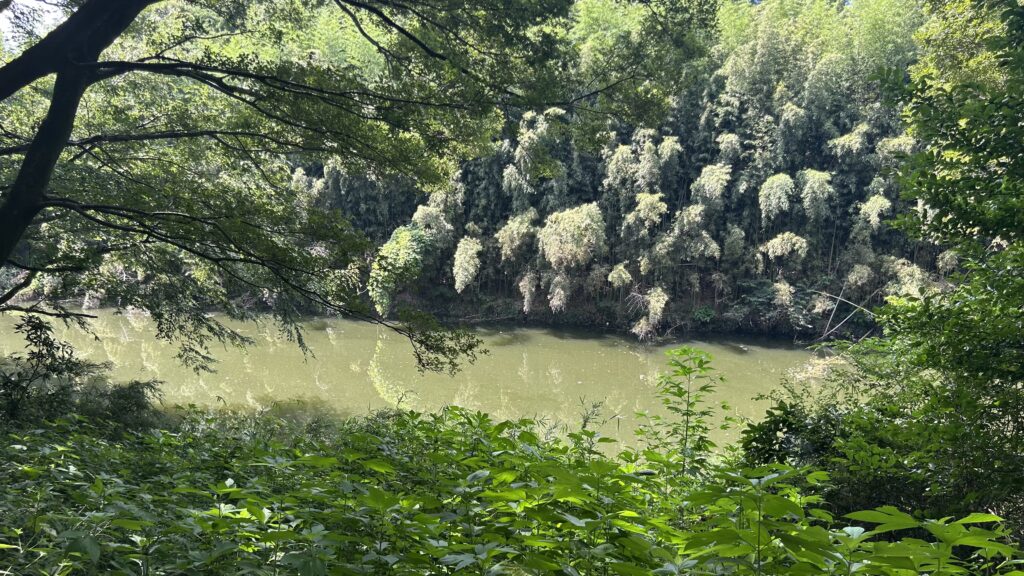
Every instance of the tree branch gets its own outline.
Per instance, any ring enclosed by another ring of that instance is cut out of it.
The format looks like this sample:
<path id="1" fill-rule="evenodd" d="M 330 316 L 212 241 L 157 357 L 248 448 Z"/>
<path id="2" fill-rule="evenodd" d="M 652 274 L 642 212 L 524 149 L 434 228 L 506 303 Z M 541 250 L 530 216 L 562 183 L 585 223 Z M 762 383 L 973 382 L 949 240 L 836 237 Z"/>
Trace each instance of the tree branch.
<path id="1" fill-rule="evenodd" d="M 6 99 L 40 78 L 64 70 L 95 58 L 120 35 L 145 7 L 159 0 L 86 0 L 71 16 L 40 41 L 0 68 L 0 102 Z"/>
<path id="2" fill-rule="evenodd" d="M 292 150 L 321 151 L 298 143 L 278 139 L 265 133 L 249 131 L 223 130 L 169 130 L 157 132 L 146 132 L 135 134 L 100 134 L 81 139 L 67 141 L 64 147 L 78 147 L 101 143 L 139 142 L 159 140 L 170 140 L 224 136 L 247 137 L 265 140 L 287 147 Z M 0 148 L 0 156 L 22 153 L 27 151 L 31 144 L 22 144 L 22 145 Z"/>
<path id="3" fill-rule="evenodd" d="M 19 293 L 28 287 L 34 279 L 37 273 L 34 271 L 29 271 L 21 281 L 17 283 L 5 293 L 0 296 L 0 305 L 2 305 L 14 298 Z"/>
<path id="4" fill-rule="evenodd" d="M 79 312 L 71 312 L 65 309 L 55 310 L 48 310 L 39 307 L 40 302 L 28 307 L 6 304 L 0 306 L 0 312 L 9 312 L 13 311 L 40 315 L 57 318 L 62 320 L 75 319 L 79 320 L 84 319 L 94 319 L 98 317 L 91 314 Z"/>

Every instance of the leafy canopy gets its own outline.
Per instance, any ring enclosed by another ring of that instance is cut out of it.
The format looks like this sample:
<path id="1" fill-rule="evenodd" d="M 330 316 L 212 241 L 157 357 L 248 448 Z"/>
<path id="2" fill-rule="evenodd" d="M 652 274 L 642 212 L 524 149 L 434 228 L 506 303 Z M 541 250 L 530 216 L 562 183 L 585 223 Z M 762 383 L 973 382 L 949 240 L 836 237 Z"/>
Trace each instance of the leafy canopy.
<path id="1" fill-rule="evenodd" d="M 66 306 L 69 299 L 83 298 L 106 305 L 146 310 L 154 317 L 160 337 L 179 343 L 183 361 L 200 368 L 210 364 L 210 342 L 246 343 L 206 312 L 213 309 L 241 319 L 269 313 L 301 345 L 296 319 L 307 313 L 341 313 L 388 325 L 411 337 L 418 354 L 455 362 L 429 343 L 446 332 L 434 323 L 423 339 L 411 324 L 386 320 L 380 299 L 375 312 L 361 294 L 381 291 L 367 260 L 368 241 L 342 212 L 320 206 L 292 176 L 297 162 L 379 180 L 402 178 L 428 192 L 444 188 L 461 159 L 487 152 L 510 112 L 552 103 L 583 110 L 624 101 L 653 78 L 628 63 L 656 40 L 632 31 L 596 47 L 595 11 L 566 0 L 518 0 L 510 4 L 437 0 L 414 4 L 336 0 L 332 2 L 87 0 L 55 3 L 50 14 L 62 23 L 45 35 L 28 2 L 4 3 L 14 28 L 0 67 L 0 261 L 0 310 L 79 320 L 89 317 Z M 630 30 L 649 29 L 661 16 L 686 19 L 678 34 L 687 37 L 710 23 L 710 4 L 663 1 L 609 8 L 614 19 L 622 12 Z M 465 333 L 450 332 L 459 347 L 472 345 Z M 688 39 L 673 35 L 672 41 L 688 46 Z"/>

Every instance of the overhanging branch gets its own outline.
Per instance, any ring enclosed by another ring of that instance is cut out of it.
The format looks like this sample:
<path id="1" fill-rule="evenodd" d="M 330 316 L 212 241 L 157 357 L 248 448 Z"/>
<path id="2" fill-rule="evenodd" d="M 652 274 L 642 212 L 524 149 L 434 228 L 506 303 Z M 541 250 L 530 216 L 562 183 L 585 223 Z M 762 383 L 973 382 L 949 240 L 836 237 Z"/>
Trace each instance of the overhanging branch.
<path id="1" fill-rule="evenodd" d="M 225 136 L 242 137 L 266 140 L 282 146 L 292 150 L 315 151 L 324 151 L 293 142 L 287 141 L 262 132 L 227 130 L 170 130 L 155 132 L 144 132 L 136 134 L 101 134 L 75 140 L 69 140 L 64 147 L 80 147 L 103 143 L 141 142 L 150 141 L 221 137 Z M 0 156 L 23 153 L 28 150 L 30 144 L 26 143 L 21 145 L 0 148 Z"/>

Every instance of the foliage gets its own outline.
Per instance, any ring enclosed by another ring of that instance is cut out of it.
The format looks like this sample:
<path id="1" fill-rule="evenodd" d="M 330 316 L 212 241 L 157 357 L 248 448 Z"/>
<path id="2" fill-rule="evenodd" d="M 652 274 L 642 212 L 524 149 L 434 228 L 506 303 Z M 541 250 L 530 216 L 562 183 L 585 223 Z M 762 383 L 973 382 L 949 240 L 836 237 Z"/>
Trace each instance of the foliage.
<path id="1" fill-rule="evenodd" d="M 54 338 L 51 325 L 37 316 L 25 315 L 15 326 L 16 331 L 23 334 L 27 343 L 25 354 L 15 354 L 0 358 L 0 426 L 20 425 L 64 416 L 74 413 L 113 421 L 132 427 L 141 427 L 163 422 L 150 402 L 158 397 L 158 383 L 151 381 L 134 381 L 116 386 L 110 385 L 107 373 L 109 366 L 91 363 L 76 356 L 70 345 Z"/>
<path id="2" fill-rule="evenodd" d="M 389 241 L 382 246 L 372 266 L 368 284 L 368 291 L 379 313 L 384 314 L 390 309 L 393 295 L 400 286 L 411 281 L 417 277 L 420 271 L 424 239 L 423 233 L 418 228 L 400 227 L 393 232 Z"/>
<path id="3" fill-rule="evenodd" d="M 502 261 L 511 260 L 536 230 L 533 224 L 538 218 L 536 210 L 532 208 L 526 212 L 512 217 L 495 235 L 497 241 L 501 251 Z"/>
<path id="4" fill-rule="evenodd" d="M 528 314 L 532 308 L 532 304 L 538 281 L 536 274 L 530 270 L 520 278 L 518 285 L 519 290 L 523 300 L 522 311 Z"/>
<path id="5" fill-rule="evenodd" d="M 479 240 L 475 238 L 467 236 L 460 240 L 454 256 L 453 273 L 455 280 L 455 290 L 460 293 L 471 283 L 478 273 L 480 266 L 479 252 L 483 249 Z"/>
<path id="6" fill-rule="evenodd" d="M 56 1 L 49 16 L 67 24 L 40 37 L 43 25 L 26 15 L 33 9 L 15 2 L 12 36 L 4 38 L 0 108 L 4 129 L 0 141 L 0 254 L 3 266 L 24 272 L 15 287 L 5 285 L 0 310 L 72 317 L 66 300 L 86 297 L 114 307 L 143 309 L 154 317 L 159 337 L 181 344 L 181 359 L 200 368 L 210 365 L 211 342 L 246 343 L 205 312 L 215 308 L 234 318 L 250 319 L 258 313 L 269 313 L 302 345 L 297 320 L 309 312 L 372 316 L 361 295 L 370 280 L 370 292 L 386 299 L 380 278 L 367 279 L 366 238 L 338 209 L 336 198 L 323 197 L 353 173 L 428 189 L 444 184 L 461 158 L 482 153 L 502 123 L 496 98 L 521 107 L 560 92 L 556 62 L 572 62 L 572 50 L 558 51 L 555 35 L 538 28 L 569 17 L 569 1 L 523 2 L 498 15 L 483 5 L 446 2 L 416 7 L 343 1 L 330 3 L 130 1 Z M 310 168 L 310 177 L 292 170 L 297 160 Z M 394 326 L 415 340 L 411 326 Z M 388 310 L 387 302 L 376 300 L 377 312 Z M 426 351 L 426 339 L 412 344 Z"/>
<path id="7" fill-rule="evenodd" d="M 759 191 L 759 202 L 761 210 L 762 225 L 767 228 L 779 216 L 789 211 L 791 198 L 795 190 L 795 185 L 791 177 L 785 174 L 775 174 L 767 179 L 762 185 Z"/>
<path id="8" fill-rule="evenodd" d="M 873 230 L 877 230 L 881 224 L 882 216 L 886 215 L 890 212 L 892 205 L 891 201 L 881 195 L 875 195 L 871 197 L 860 206 L 860 216 L 865 219 Z"/>
<path id="9" fill-rule="evenodd" d="M 568 299 L 572 289 L 572 279 L 565 272 L 559 272 L 550 277 L 550 282 L 548 294 L 548 298 L 549 308 L 555 313 L 563 312 L 568 304 Z"/>
<path id="10" fill-rule="evenodd" d="M 659 287 L 654 287 L 644 295 L 637 298 L 641 305 L 647 312 L 634 326 L 631 331 L 641 340 L 647 340 L 652 338 L 656 333 L 656 328 L 662 319 L 669 297 L 663 288 Z"/>
<path id="11" fill-rule="evenodd" d="M 632 276 L 623 264 L 620 263 L 613 268 L 609 274 L 607 279 L 610 284 L 616 288 L 622 288 L 632 283 Z"/>
<path id="12" fill-rule="evenodd" d="M 636 208 L 626 216 L 623 225 L 622 236 L 634 236 L 645 238 L 649 236 L 652 229 L 657 226 L 668 211 L 668 207 L 663 200 L 662 194 L 639 193 L 636 197 Z"/>
<path id="13" fill-rule="evenodd" d="M 605 249 L 604 222 L 597 204 L 592 203 L 561 211 L 548 217 L 543 228 L 538 232 L 539 248 L 546 259 L 555 270 L 562 271 L 585 266 Z"/>
<path id="14" fill-rule="evenodd" d="M 1024 429 L 1024 344 L 1022 327 L 1024 251 L 1019 242 L 1022 153 L 1018 142 L 1024 114 L 1019 87 L 1024 78 L 1024 47 L 1020 41 L 1024 10 L 1017 2 L 934 2 L 929 5 L 930 19 L 918 35 L 926 51 L 920 63 L 913 67 L 910 85 L 897 87 L 916 147 L 902 146 L 909 159 L 899 170 L 903 194 L 920 203 L 898 220 L 906 231 L 946 243 L 954 256 L 943 253 L 944 269 L 959 268 L 946 285 L 934 286 L 915 264 L 898 258 L 884 263 L 893 276 L 886 305 L 876 311 L 884 335 L 841 347 L 848 368 L 825 381 L 844 393 L 814 396 L 821 383 L 794 390 L 770 412 L 766 421 L 751 428 L 744 445 L 752 462 L 778 461 L 819 465 L 832 474 L 834 501 L 844 510 L 890 504 L 932 515 L 959 514 L 968 509 L 985 509 L 1004 515 L 1017 535 L 1024 532 L 1022 461 L 1020 430 Z M 889 205 L 871 198 L 863 210 L 873 227 Z M 867 270 L 854 268 L 853 272 L 866 277 Z"/>
<path id="15" fill-rule="evenodd" d="M 829 214 L 831 205 L 836 199 L 835 191 L 830 182 L 831 178 L 830 174 L 811 169 L 800 172 L 800 180 L 802 181 L 801 196 L 804 212 L 811 220 L 820 221 Z"/>
<path id="16" fill-rule="evenodd" d="M 599 116 L 636 109 L 638 118 L 666 108 L 679 76 L 643 64 L 653 52 L 680 63 L 700 52 L 696 39 L 712 27 L 713 2 L 666 0 L 604 7 L 562 0 L 524 0 L 495 11 L 489 3 L 439 2 L 413 6 L 380 2 L 185 2 L 174 0 L 60 0 L 41 11 L 30 2 L 4 2 L 5 35 L 0 64 L 0 279 L 0 310 L 88 319 L 68 305 L 74 301 L 147 311 L 155 320 L 160 338 L 180 344 L 182 360 L 202 370 L 212 364 L 211 343 L 248 343 L 207 312 L 213 308 L 240 320 L 268 313 L 302 346 L 298 320 L 307 313 L 344 314 L 395 328 L 426 356 L 452 350 L 447 346 L 428 350 L 436 334 L 421 339 L 412 327 L 387 317 L 394 291 L 403 287 L 392 262 L 374 263 L 365 254 L 410 218 L 433 250 L 451 250 L 450 241 L 466 233 L 445 186 L 463 160 L 493 151 L 493 139 L 506 125 L 524 121 L 517 166 L 504 171 L 504 188 L 515 197 L 530 196 L 535 179 L 557 177 L 559 165 L 548 161 L 546 147 L 566 126 L 558 107 L 536 116 L 529 109 L 557 101 Z M 446 200 L 417 209 L 411 200 L 415 193 L 436 192 Z M 65 24 L 51 31 L 46 23 L 53 18 Z"/>
<path id="17" fill-rule="evenodd" d="M 703 45 L 703 57 L 682 62 L 658 54 L 637 66 L 658 66 L 679 81 L 660 95 L 672 104 L 640 122 L 640 109 L 596 120 L 579 107 L 538 108 L 509 121 L 495 152 L 462 165 L 459 180 L 466 195 L 453 222 L 459 235 L 471 225 L 483 232 L 479 289 L 457 295 L 455 290 L 409 290 L 409 296 L 425 306 L 457 315 L 485 303 L 517 297 L 519 280 L 530 270 L 549 280 L 567 272 L 565 261 L 550 256 L 571 246 L 551 244 L 554 229 L 547 230 L 549 251 L 532 242 L 526 215 L 535 211 L 539 222 L 582 206 L 595 205 L 603 224 L 604 249 L 573 260 L 572 283 L 558 281 L 557 301 L 577 313 L 559 318 L 541 306 L 530 312 L 539 321 L 566 321 L 570 317 L 591 317 L 623 330 L 638 326 L 645 315 L 624 288 L 625 272 L 641 294 L 657 285 L 670 296 L 664 314 L 667 325 L 689 326 L 695 310 L 709 306 L 715 313 L 705 329 L 744 329 L 820 335 L 832 329 L 828 317 L 803 306 L 817 292 L 844 296 L 834 302 L 839 316 L 881 303 L 884 289 L 898 270 L 886 265 L 886 256 L 907 260 L 933 276 L 936 256 L 947 248 L 882 225 L 884 219 L 913 205 L 899 197 L 894 170 L 905 155 L 916 151 L 917 139 L 906 134 L 896 103 L 884 101 L 879 69 L 907 70 L 919 54 L 912 35 L 925 19 L 919 3 L 907 0 L 868 0 L 838 5 L 823 1 L 773 0 L 769 2 L 723 2 L 715 37 L 694 35 Z M 610 54 L 615 42 L 633 43 L 645 10 L 612 8 L 624 4 L 596 0 L 578 3 L 578 20 L 570 35 L 594 34 L 579 44 L 589 71 L 599 53 L 610 62 L 621 62 L 625 54 Z M 780 315 L 770 299 L 758 292 L 776 280 L 778 263 L 765 262 L 760 248 L 782 233 L 804 240 L 803 262 L 783 262 L 787 279 L 797 293 L 793 314 Z M 424 266 L 430 286 L 455 287 L 448 265 Z M 856 313 L 839 331 L 862 332 L 871 323 L 867 316 Z M 863 283 L 853 292 L 844 292 L 846 280 L 856 266 Z M 590 282 L 601 275 L 608 283 Z"/>
<path id="18" fill-rule="evenodd" d="M 808 245 L 806 240 L 790 232 L 784 232 L 770 240 L 763 245 L 761 249 L 772 261 L 789 258 L 798 262 L 804 258 L 807 253 Z"/>
<path id="19" fill-rule="evenodd" d="M 707 397 L 714 392 L 722 377 L 715 374 L 711 364 L 711 355 L 693 348 L 683 347 L 667 351 L 669 371 L 659 374 L 658 385 L 658 395 L 666 410 L 667 416 L 646 414 L 646 420 L 636 432 L 646 448 L 660 452 L 660 463 L 676 467 L 695 485 L 709 470 L 709 462 L 715 445 L 710 438 L 711 426 L 710 422 L 714 412 L 706 404 Z"/>
<path id="20" fill-rule="evenodd" d="M 920 520 L 890 507 L 856 513 L 836 522 L 819 497 L 807 492 L 828 479 L 824 474 L 775 465 L 753 469 L 708 464 L 706 412 L 698 405 L 709 375 L 708 356 L 690 349 L 672 354 L 672 371 L 659 381 L 671 416 L 650 421 L 647 448 L 604 451 L 615 442 L 585 425 L 562 438 L 542 439 L 531 420 L 495 422 L 486 415 L 452 407 L 436 414 L 385 412 L 350 420 L 186 411 L 176 429 L 108 433 L 104 424 L 73 418 L 8 432 L 0 468 L 0 566 L 15 574 L 41 573 L 376 574 L 516 573 L 521 574 L 871 574 L 886 575 L 979 573 L 1012 575 L 1017 551 L 1007 543 L 995 515 L 974 513 L 959 520 Z"/>
<path id="21" fill-rule="evenodd" d="M 1024 157 L 1019 145 L 1023 128 L 1019 125 L 1024 97 L 1016 87 L 1024 73 L 1020 36 L 1020 4 L 1008 1 L 988 3 L 958 2 L 936 4 L 932 21 L 919 35 L 930 56 L 913 70 L 915 81 L 906 94 L 907 116 L 913 136 L 927 145 L 911 157 L 903 172 L 907 195 L 925 202 L 927 210 L 909 214 L 928 233 L 950 241 L 999 238 L 1012 243 L 1019 240 L 1024 224 L 1024 178 L 1021 174 Z M 955 43 L 960 43 L 963 54 L 954 57 L 948 50 Z M 965 58 L 972 60 L 967 70 L 956 65 Z"/>
<path id="22" fill-rule="evenodd" d="M 65 380 L 86 377 L 97 368 L 79 360 L 67 344 L 56 340 L 52 334 L 52 327 L 45 321 L 36 316 L 26 316 L 21 319 L 15 327 L 15 331 L 23 334 L 26 340 L 28 352 L 25 356 L 15 355 L 5 358 L 3 370 L 0 374 L 0 398 L 3 402 L 2 412 L 5 419 L 13 419 L 21 416 L 24 411 L 24 405 L 31 395 L 38 392 L 40 382 L 47 380 Z"/>
<path id="23" fill-rule="evenodd" d="M 696 202 L 709 206 L 718 206 L 723 200 L 727 185 L 731 176 L 732 166 L 725 164 L 717 164 L 704 167 L 699 177 L 691 186 L 691 198 Z"/>

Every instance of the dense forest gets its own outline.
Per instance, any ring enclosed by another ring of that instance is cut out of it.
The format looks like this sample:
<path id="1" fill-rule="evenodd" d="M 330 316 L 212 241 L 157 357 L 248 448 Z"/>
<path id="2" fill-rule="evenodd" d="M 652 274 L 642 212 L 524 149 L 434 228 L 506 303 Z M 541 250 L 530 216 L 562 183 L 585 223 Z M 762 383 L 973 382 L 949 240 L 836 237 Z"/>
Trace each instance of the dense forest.
<path id="1" fill-rule="evenodd" d="M 382 0 L 0 0 L 0 312 L 25 345 L 0 360 L 0 574 L 560 574 L 716 574 L 1024 575 L 1024 247 L 1024 4 L 1017 0 L 722 0 L 427 0 L 411 3 Z M 748 422 L 722 418 L 710 399 L 723 382 L 707 352 L 675 348 L 651 389 L 660 410 L 639 414 L 634 443 L 606 434 L 597 406 L 561 428 L 530 417 L 504 420 L 455 406 L 430 414 L 395 408 L 346 417 L 310 404 L 261 408 L 163 405 L 158 381 L 122 381 L 59 337 L 61 324 L 88 333 L 100 307 L 147 317 L 155 338 L 174 344 L 179 362 L 213 379 L 219 345 L 255 347 L 257 342 L 225 320 L 274 323 L 282 338 L 307 351 L 303 321 L 315 315 L 368 321 L 405 338 L 420 370 L 453 373 L 484 354 L 478 334 L 459 323 L 507 320 L 608 327 L 647 341 L 685 331 L 744 331 L 827 339 L 811 363 L 812 379 L 763 383 L 771 407 Z M 720 424 L 738 429 L 737 443 L 716 447 L 713 431 Z"/>
<path id="2" fill-rule="evenodd" d="M 906 74 L 918 54 L 913 34 L 925 18 L 918 3 L 866 0 L 840 10 L 822 3 L 778 2 L 757 5 L 726 3 L 719 12 L 718 34 L 693 61 L 673 71 L 685 84 L 649 127 L 640 127 L 613 113 L 598 125 L 581 129 L 574 124 L 594 120 L 558 107 L 526 112 L 509 121 L 493 154 L 464 165 L 450 187 L 419 203 L 399 185 L 352 177 L 332 164 L 297 170 L 294 185 L 311 193 L 318 205 L 342 208 L 361 228 L 373 231 L 386 252 L 396 251 L 421 271 L 411 286 L 391 286 L 389 293 L 405 289 L 434 308 L 464 320 L 527 318 L 627 328 L 643 339 L 677 327 L 821 335 L 860 307 L 878 304 L 888 295 L 918 294 L 934 287 L 956 268 L 956 253 L 891 229 L 886 220 L 913 207 L 899 197 L 893 169 L 916 148 L 893 102 L 884 100 L 885 74 Z M 611 2 L 586 3 L 604 29 L 623 34 Z M 852 318 L 863 327 L 869 317 Z"/>

